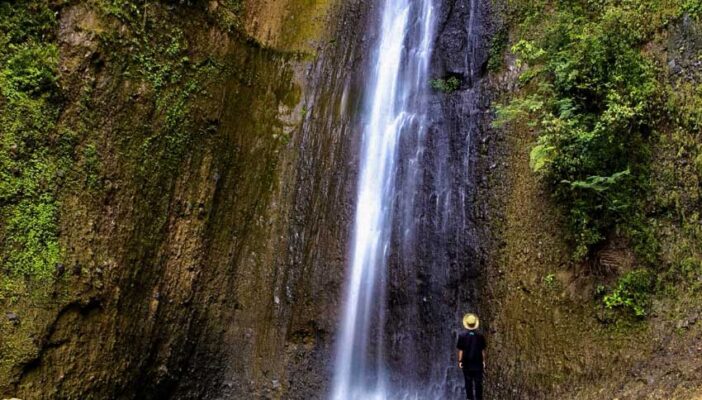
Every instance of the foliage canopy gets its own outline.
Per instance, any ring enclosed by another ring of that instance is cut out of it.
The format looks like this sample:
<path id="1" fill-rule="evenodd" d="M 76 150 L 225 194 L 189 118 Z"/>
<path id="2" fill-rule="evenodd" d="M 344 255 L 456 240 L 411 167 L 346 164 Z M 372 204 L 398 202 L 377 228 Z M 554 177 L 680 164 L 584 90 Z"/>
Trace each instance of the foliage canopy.
<path id="1" fill-rule="evenodd" d="M 575 246 L 574 258 L 582 259 L 614 229 L 629 234 L 643 257 L 651 260 L 656 249 L 650 235 L 638 233 L 646 230 L 641 200 L 647 188 L 650 147 L 660 116 L 662 87 L 659 82 L 656 63 L 641 49 L 654 28 L 648 28 L 646 6 L 634 1 L 575 2 L 558 2 L 551 23 L 538 35 L 517 41 L 510 50 L 518 56 L 517 65 L 524 70 L 520 76 L 521 96 L 497 109 L 496 126 L 518 120 L 539 132 L 538 140 L 530 155 L 532 169 L 542 175 L 552 190 L 557 202 L 564 207 Z"/>

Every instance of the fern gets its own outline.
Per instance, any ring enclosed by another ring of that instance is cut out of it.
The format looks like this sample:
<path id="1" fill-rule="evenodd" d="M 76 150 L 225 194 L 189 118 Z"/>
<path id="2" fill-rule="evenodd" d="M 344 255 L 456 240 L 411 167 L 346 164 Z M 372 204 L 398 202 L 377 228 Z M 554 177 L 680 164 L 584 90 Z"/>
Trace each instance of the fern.
<path id="1" fill-rule="evenodd" d="M 593 190 L 597 192 L 603 192 L 614 187 L 622 179 L 631 175 L 630 169 L 626 169 L 626 170 L 618 172 L 610 176 L 602 177 L 604 176 L 591 176 L 584 180 L 570 182 L 566 180 L 562 181 L 564 183 L 570 184 L 571 188 L 576 189 Z"/>
<path id="2" fill-rule="evenodd" d="M 538 172 L 541 170 L 551 162 L 552 162 L 556 155 L 556 147 L 543 144 L 539 144 L 532 149 L 530 153 L 530 166 L 534 172 Z"/>

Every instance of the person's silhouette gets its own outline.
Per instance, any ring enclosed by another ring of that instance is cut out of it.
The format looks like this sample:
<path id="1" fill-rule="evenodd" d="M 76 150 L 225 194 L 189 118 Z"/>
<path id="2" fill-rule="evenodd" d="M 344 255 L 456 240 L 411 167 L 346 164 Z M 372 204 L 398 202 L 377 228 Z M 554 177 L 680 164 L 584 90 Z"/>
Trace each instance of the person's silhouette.
<path id="1" fill-rule="evenodd" d="M 483 335 L 477 331 L 479 324 L 479 319 L 475 314 L 469 313 L 464 316 L 463 323 L 466 331 L 459 335 L 457 345 L 459 366 L 462 370 L 464 375 L 466 392 L 468 400 L 482 400 L 483 396 L 483 376 L 485 364 L 485 357 L 486 341 Z"/>

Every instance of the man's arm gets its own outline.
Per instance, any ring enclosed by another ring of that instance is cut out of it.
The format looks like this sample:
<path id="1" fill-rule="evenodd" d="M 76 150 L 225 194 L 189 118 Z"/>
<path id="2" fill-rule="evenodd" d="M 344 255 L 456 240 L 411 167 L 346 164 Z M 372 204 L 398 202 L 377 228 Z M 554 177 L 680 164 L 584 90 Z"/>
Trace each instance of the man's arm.
<path id="1" fill-rule="evenodd" d="M 459 368 L 463 369 L 462 368 L 462 356 L 463 352 L 462 350 L 458 350 L 458 362 Z"/>
<path id="2" fill-rule="evenodd" d="M 486 367 L 486 351 L 484 350 L 482 351 L 483 361 L 483 369 L 487 368 Z"/>

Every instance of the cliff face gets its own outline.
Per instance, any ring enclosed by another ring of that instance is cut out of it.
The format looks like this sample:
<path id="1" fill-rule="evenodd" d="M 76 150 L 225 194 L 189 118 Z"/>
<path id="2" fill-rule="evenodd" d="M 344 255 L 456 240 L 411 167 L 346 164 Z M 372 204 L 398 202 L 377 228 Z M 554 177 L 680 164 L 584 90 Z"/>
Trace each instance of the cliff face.
<path id="1" fill-rule="evenodd" d="M 40 274 L 3 272 L 0 383 L 1 395 L 25 398 L 278 398 L 296 385 L 289 398 L 310 398 L 322 392 L 337 304 L 336 293 L 341 284 L 348 210 L 349 138 L 345 122 L 358 101 L 352 80 L 361 56 L 359 35 L 366 11 L 362 3 L 233 1 L 229 2 L 95 2 L 79 3 L 20 2 L 5 6 L 4 18 L 23 9 L 32 14 L 45 9 L 51 21 L 42 40 L 57 48 L 57 91 L 61 100 L 48 138 L 70 129 L 74 134 L 54 191 L 59 256 Z M 4 231 L 3 244 L 9 253 L 13 232 Z"/>
<path id="2" fill-rule="evenodd" d="M 650 172 L 645 190 L 638 194 L 645 205 L 646 225 L 658 244 L 652 269 L 655 283 L 644 290 L 622 283 L 629 272 L 648 264 L 622 231 L 611 232 L 585 260 L 573 259 L 574 246 L 564 206 L 553 197 L 552 188 L 531 169 L 529 155 L 542 133 L 530 118 L 490 130 L 490 135 L 478 146 L 479 158 L 477 169 L 480 177 L 476 206 L 484 217 L 479 242 L 486 261 L 482 301 L 489 325 L 490 357 L 488 372 L 491 390 L 497 398 L 642 399 L 696 399 L 701 395 L 699 350 L 702 328 L 698 321 L 700 297 L 699 175 L 694 159 L 699 156 L 700 135 L 680 99 L 695 105 L 700 99 L 688 89 L 699 86 L 699 71 L 689 55 L 699 55 L 699 18 L 684 14 L 671 18 L 641 45 L 641 51 L 653 61 L 665 100 L 661 118 L 650 138 Z M 528 85 L 518 78 L 527 66 L 516 62 L 516 55 L 508 50 L 497 60 L 502 66 L 491 73 L 486 84 L 495 104 L 510 102 Z M 545 8 L 530 16 L 525 28 L 517 30 L 514 14 L 504 20 L 504 48 L 519 41 L 525 29 L 532 31 L 547 30 L 554 19 Z M 647 299 L 646 317 L 634 317 L 618 306 L 608 307 L 607 295 L 623 287 L 620 295 Z M 671 9 L 657 9 L 654 1 L 652 22 Z"/>
<path id="3" fill-rule="evenodd" d="M 360 108 L 377 1 L 245 0 L 158 2 L 96 0 L 87 2 L 27 0 L 1 4 L 0 90 L 0 396 L 34 399 L 265 398 L 310 399 L 323 397 L 328 388 L 355 192 Z M 392 368 L 448 397 L 461 392 L 459 371 L 454 366 L 452 337 L 463 312 L 478 309 L 490 343 L 487 379 L 494 398 L 662 398 L 691 399 L 700 394 L 700 197 L 700 139 L 696 119 L 686 120 L 691 128 L 662 123 L 651 149 L 651 198 L 647 212 L 660 246 L 662 286 L 652 297 L 648 319 L 618 321 L 603 304 L 601 294 L 638 263 L 630 242 L 615 234 L 605 240 L 588 262 L 574 262 L 563 210 L 528 164 L 538 133 L 528 123 L 492 128 L 492 105 L 517 96 L 522 68 L 506 48 L 518 39 L 509 9 L 515 2 L 447 0 L 440 3 L 432 78 L 459 80 L 455 89 L 429 93 L 430 120 L 412 217 L 417 221 L 415 246 L 402 259 L 396 251 L 390 258 L 387 340 Z M 700 23 L 690 16 L 672 19 L 643 49 L 655 57 L 672 103 L 694 115 L 699 103 Z M 402 143 L 400 158 L 415 157 L 415 143 Z"/>

